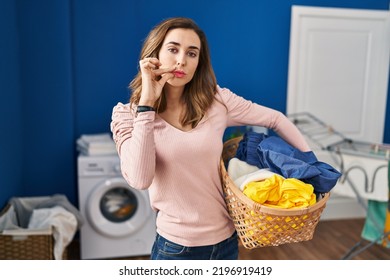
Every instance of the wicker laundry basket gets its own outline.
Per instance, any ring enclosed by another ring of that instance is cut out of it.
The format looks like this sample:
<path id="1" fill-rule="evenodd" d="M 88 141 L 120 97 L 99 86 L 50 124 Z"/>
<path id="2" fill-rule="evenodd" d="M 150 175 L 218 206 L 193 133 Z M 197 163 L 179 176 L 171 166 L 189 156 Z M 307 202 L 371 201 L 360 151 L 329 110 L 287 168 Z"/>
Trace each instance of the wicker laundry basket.
<path id="1" fill-rule="evenodd" d="M 277 246 L 282 244 L 312 240 L 314 232 L 323 211 L 329 198 L 329 192 L 325 196 L 315 204 L 309 207 L 300 209 L 284 209 L 268 207 L 255 202 L 246 196 L 234 183 L 227 173 L 226 166 L 231 158 L 235 156 L 237 148 L 242 137 L 238 137 L 229 140 L 224 143 L 223 151 L 221 161 L 221 174 L 225 199 L 229 213 L 234 222 L 236 230 L 244 247 L 248 249 L 269 246 Z"/>
<path id="2" fill-rule="evenodd" d="M 51 229 L 46 232 L 39 233 L 27 229 L 24 231 L 20 232 L 17 234 L 6 234 L 0 233 L 0 260 L 54 260 L 54 249 L 55 241 Z M 0 217 L 9 209 L 10 205 L 9 204 L 0 212 Z M 67 260 L 67 249 L 65 248 L 62 258 L 63 260 Z"/>

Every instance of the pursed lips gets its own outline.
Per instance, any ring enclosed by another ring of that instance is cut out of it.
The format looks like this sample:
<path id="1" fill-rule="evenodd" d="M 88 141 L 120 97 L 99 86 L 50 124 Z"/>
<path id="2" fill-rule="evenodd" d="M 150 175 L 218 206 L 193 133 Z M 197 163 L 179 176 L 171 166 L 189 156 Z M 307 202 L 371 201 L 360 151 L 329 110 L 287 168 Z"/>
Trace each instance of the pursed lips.
<path id="1" fill-rule="evenodd" d="M 176 70 L 172 72 L 175 76 L 175 77 L 180 78 L 184 77 L 186 74 L 184 71 L 178 70 Z"/>

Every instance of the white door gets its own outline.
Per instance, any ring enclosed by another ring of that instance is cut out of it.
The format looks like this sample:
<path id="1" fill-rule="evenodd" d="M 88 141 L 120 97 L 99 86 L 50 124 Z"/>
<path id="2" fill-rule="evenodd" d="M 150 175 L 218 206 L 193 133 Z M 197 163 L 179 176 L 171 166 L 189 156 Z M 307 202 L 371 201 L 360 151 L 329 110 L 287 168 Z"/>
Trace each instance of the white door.
<path id="1" fill-rule="evenodd" d="M 389 71 L 390 31 L 390 11 L 382 11 L 329 8 L 293 6 L 292 10 L 290 44 L 287 110 L 287 114 L 301 113 L 308 112 L 333 128 L 344 136 L 354 140 L 373 143 L 382 143 L 383 139 Z M 353 194 L 351 186 L 339 183 L 335 188 L 321 219 L 333 219 L 363 217 L 367 214 L 359 195 L 354 197 L 349 196 L 337 195 L 337 191 L 348 191 Z M 327 162 L 338 169 L 338 165 L 328 151 L 319 150 L 315 151 L 319 160 Z M 349 178 L 356 184 L 363 182 L 359 173 L 351 172 Z"/>
<path id="2" fill-rule="evenodd" d="M 292 6 L 292 12 L 289 62 L 287 114 L 295 113 L 308 112 L 317 117 L 350 139 L 376 143 L 382 143 L 383 138 L 389 70 L 390 36 L 390 11 L 385 11 Z"/>

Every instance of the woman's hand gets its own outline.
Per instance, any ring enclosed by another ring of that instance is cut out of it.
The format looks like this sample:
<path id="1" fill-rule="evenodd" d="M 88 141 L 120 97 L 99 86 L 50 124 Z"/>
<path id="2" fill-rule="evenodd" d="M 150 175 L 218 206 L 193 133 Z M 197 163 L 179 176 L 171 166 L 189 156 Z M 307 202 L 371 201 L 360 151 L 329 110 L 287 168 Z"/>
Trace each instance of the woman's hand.
<path id="1" fill-rule="evenodd" d="M 177 68 L 174 66 L 167 68 L 158 68 L 162 65 L 157 58 L 148 57 L 143 59 L 139 61 L 140 68 L 142 75 L 142 90 L 139 105 L 149 106 L 153 107 L 155 102 L 160 96 L 163 88 L 166 82 L 170 79 L 174 77 L 173 71 Z"/>

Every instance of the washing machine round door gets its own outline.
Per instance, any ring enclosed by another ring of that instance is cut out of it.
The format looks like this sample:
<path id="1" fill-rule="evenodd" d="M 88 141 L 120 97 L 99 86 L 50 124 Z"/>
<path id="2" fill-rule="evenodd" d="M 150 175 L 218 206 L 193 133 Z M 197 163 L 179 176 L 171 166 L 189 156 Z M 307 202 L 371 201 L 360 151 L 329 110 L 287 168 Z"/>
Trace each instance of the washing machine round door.
<path id="1" fill-rule="evenodd" d="M 147 220 L 151 218 L 152 209 L 150 208 L 147 191 L 137 190 L 129 187 L 128 183 L 122 178 L 106 179 L 102 184 L 98 185 L 91 194 L 88 199 L 86 212 L 87 218 L 96 231 L 104 235 L 111 237 L 121 237 L 129 235 L 141 228 Z"/>

